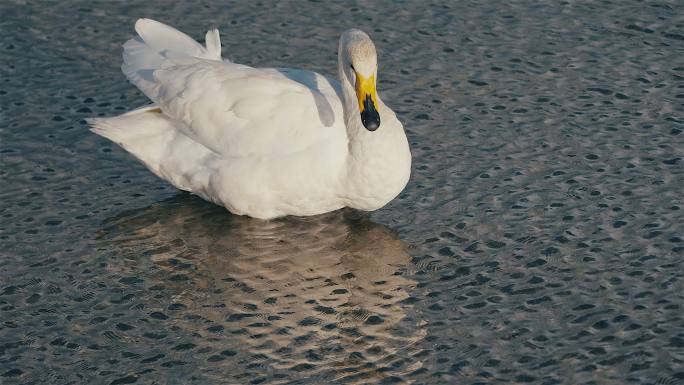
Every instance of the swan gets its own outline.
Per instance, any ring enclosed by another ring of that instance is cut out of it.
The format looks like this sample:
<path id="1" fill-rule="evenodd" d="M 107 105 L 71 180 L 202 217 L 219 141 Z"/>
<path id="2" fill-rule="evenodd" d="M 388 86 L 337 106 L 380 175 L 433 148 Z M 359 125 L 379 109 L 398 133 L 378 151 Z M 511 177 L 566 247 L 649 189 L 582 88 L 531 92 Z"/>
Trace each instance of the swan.
<path id="1" fill-rule="evenodd" d="M 219 31 L 213 28 L 206 33 L 205 46 L 172 27 L 150 19 L 140 19 L 134 24 L 138 36 L 124 43 L 122 73 L 154 103 L 114 117 L 88 119 L 91 131 L 112 141 L 133 155 L 155 174 L 175 186 L 226 208 L 232 213 L 263 219 L 271 219 L 288 215 L 301 216 L 317 215 L 347 207 L 367 211 L 379 209 L 396 197 L 408 183 L 411 166 L 411 153 L 403 127 L 393 111 L 384 104 L 377 93 L 377 56 L 375 46 L 367 34 L 357 29 L 346 30 L 340 37 L 338 49 L 338 81 L 311 71 L 285 68 L 254 68 L 222 58 Z"/>

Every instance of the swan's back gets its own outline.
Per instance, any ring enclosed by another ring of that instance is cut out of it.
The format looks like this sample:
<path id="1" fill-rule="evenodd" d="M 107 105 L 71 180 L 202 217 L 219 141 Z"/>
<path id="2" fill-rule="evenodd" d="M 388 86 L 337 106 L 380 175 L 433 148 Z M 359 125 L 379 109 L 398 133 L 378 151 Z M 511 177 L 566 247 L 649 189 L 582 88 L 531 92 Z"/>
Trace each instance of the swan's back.
<path id="1" fill-rule="evenodd" d="M 347 153 L 347 134 L 343 121 L 343 108 L 338 96 L 339 87 L 323 76 L 309 71 L 282 69 L 258 69 L 221 59 L 218 32 L 214 30 L 207 33 L 207 47 L 203 46 L 181 32 L 155 21 L 142 19 L 136 23 L 137 37 L 128 41 L 124 46 L 122 70 L 129 80 L 151 99 L 155 104 L 114 118 L 98 118 L 89 120 L 94 132 L 115 142 L 135 156 L 157 175 L 181 189 L 195 193 L 206 199 L 225 206 L 234 213 L 266 218 L 295 213 L 309 215 L 344 207 L 344 202 L 337 192 Z"/>
<path id="2" fill-rule="evenodd" d="M 266 69 L 253 68 L 221 59 L 218 31 L 212 30 L 207 33 L 207 46 L 204 47 L 183 33 L 156 21 L 141 19 L 136 24 L 137 37 L 128 41 L 124 46 L 122 72 L 157 105 L 162 113 L 181 124 L 180 129 L 184 134 L 213 151 L 226 157 L 254 156 L 259 154 L 272 156 L 298 152 L 341 133 L 346 134 L 342 120 L 342 106 L 333 86 L 322 76 L 310 71 Z M 312 80 L 307 84 L 304 79 Z"/>

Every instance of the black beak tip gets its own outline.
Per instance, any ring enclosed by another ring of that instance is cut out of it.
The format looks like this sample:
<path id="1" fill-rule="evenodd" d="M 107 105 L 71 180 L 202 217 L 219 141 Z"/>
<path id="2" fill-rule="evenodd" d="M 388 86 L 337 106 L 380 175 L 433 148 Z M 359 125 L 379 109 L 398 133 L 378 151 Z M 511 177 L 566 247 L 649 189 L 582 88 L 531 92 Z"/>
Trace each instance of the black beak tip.
<path id="1" fill-rule="evenodd" d="M 364 126 L 368 131 L 374 131 L 378 129 L 380 125 L 380 118 L 378 112 L 374 110 L 370 111 L 367 110 L 361 113 L 361 119 Z"/>
<path id="2" fill-rule="evenodd" d="M 376 110 L 370 94 L 367 94 L 363 102 L 363 110 L 361 113 L 361 117 L 362 123 L 366 129 L 370 131 L 374 131 L 378 129 L 380 125 L 380 117 L 378 111 Z"/>

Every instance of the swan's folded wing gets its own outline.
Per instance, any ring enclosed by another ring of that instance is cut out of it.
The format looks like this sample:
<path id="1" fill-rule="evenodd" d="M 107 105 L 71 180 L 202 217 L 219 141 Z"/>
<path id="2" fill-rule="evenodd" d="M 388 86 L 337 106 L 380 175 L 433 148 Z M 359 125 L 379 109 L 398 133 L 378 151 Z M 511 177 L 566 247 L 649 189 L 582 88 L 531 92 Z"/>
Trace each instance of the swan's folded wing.
<path id="1" fill-rule="evenodd" d="M 316 91 L 290 79 L 278 71 L 259 69 L 233 63 L 192 58 L 169 59 L 161 69 L 154 71 L 154 78 L 158 85 L 158 92 L 153 99 L 167 116 L 182 122 L 186 127 L 186 135 L 223 156 L 275 155 L 301 151 L 330 136 L 330 132 L 334 127 L 326 127 L 320 121 L 314 94 Z"/>

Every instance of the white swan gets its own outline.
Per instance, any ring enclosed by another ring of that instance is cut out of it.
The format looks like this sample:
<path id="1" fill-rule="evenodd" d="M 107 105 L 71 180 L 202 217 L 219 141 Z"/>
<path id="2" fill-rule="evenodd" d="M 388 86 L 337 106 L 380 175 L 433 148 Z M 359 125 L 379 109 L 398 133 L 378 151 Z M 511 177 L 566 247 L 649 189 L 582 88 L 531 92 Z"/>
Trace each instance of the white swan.
<path id="1" fill-rule="evenodd" d="M 135 156 L 154 173 L 177 187 L 224 206 L 235 214 L 267 219 L 288 215 L 313 215 L 348 207 L 369 211 L 382 207 L 398 195 L 409 181 L 411 154 L 403 128 L 393 112 L 382 102 L 376 92 L 377 60 L 374 44 L 365 32 L 354 29 L 344 32 L 339 41 L 338 66 L 340 82 L 310 71 L 290 69 L 260 69 L 234 63 L 222 58 L 218 31 L 214 29 L 206 33 L 206 48 L 176 29 L 150 19 L 139 19 L 134 26 L 139 36 L 124 43 L 122 71 L 154 104 L 111 118 L 89 119 L 92 131 L 115 142 Z"/>

